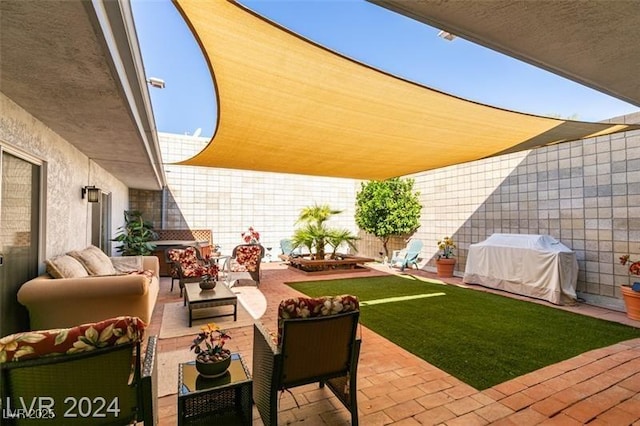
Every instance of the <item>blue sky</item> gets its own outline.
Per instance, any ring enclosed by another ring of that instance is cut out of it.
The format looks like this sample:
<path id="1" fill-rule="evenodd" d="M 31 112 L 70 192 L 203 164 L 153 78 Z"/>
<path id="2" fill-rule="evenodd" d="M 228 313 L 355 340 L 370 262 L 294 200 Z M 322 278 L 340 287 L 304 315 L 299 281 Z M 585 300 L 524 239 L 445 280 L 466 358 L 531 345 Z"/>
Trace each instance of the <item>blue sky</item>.
<path id="1" fill-rule="evenodd" d="M 243 4 L 290 29 L 328 47 L 360 61 L 402 77 L 463 98 L 507 109 L 541 115 L 552 115 L 588 121 L 597 121 L 637 111 L 637 107 L 524 63 L 458 38 L 452 41 L 446 41 L 436 36 L 439 30 L 361 0 L 292 0 L 268 1 L 242 0 Z M 183 19 L 169 0 L 132 0 L 133 11 L 147 77 L 161 77 L 166 83 L 166 89 L 150 89 L 153 108 L 158 131 L 191 135 L 200 127 L 202 136 L 211 136 L 214 130 L 217 108 L 212 80 L 200 49 Z"/>

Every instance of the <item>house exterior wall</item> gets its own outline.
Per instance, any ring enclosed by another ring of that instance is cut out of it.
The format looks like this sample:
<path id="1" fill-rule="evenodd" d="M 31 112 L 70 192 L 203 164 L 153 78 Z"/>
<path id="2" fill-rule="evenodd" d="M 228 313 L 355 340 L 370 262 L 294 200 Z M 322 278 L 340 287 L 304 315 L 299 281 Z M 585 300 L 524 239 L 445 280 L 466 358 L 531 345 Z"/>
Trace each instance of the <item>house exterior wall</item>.
<path id="1" fill-rule="evenodd" d="M 113 212 L 111 225 L 114 230 L 125 222 L 121 213 L 128 204 L 128 188 L 120 181 L 93 162 L 69 143 L 7 97 L 0 92 L 0 143 L 43 162 L 44 221 L 41 260 L 89 245 L 91 241 L 90 227 L 91 217 L 91 207 L 86 200 L 81 198 L 81 188 L 87 185 L 94 185 L 111 194 Z M 45 270 L 42 263 L 40 269 Z"/>
<path id="2" fill-rule="evenodd" d="M 162 229 L 212 229 L 213 243 L 220 244 L 223 254 L 230 254 L 233 248 L 242 242 L 241 233 L 251 226 L 261 233 L 261 241 L 266 248 L 271 247 L 274 260 L 280 252 L 279 240 L 292 237 L 300 209 L 315 204 L 327 204 L 344 212 L 329 221 L 327 225 L 350 229 L 356 235 L 358 230 L 354 220 L 355 208 L 355 194 L 359 186 L 359 181 L 348 179 L 319 177 L 177 165 L 168 164 L 188 158 L 201 150 L 209 139 L 190 136 L 160 133 L 159 137 L 169 188 L 165 191 Z M 142 195 L 150 203 L 157 202 L 153 198 Z"/>

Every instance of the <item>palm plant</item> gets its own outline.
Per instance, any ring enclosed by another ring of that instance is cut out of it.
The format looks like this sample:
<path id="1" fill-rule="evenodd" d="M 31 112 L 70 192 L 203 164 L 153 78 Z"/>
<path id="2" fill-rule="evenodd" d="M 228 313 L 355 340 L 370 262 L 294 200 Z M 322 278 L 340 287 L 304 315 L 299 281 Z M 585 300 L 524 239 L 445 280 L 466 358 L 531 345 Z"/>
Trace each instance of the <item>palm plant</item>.
<path id="1" fill-rule="evenodd" d="M 341 213 L 343 211 L 332 209 L 328 204 L 320 205 L 316 205 L 303 208 L 300 213 L 297 223 L 305 222 L 305 226 L 297 229 L 294 233 L 292 240 L 294 247 L 306 247 L 311 253 L 315 253 L 314 259 L 321 260 L 325 258 L 325 245 L 328 244 L 333 248 L 332 258 L 335 258 L 337 247 L 344 243 L 348 244 L 355 249 L 354 242 L 358 238 L 347 230 L 338 230 L 327 227 L 325 222 L 333 215 Z"/>
<path id="2" fill-rule="evenodd" d="M 337 250 L 341 245 L 346 244 L 353 249 L 356 250 L 355 242 L 359 239 L 354 235 L 347 229 L 332 229 L 327 238 L 327 243 L 331 246 L 333 250 L 331 256 L 332 260 L 336 258 Z"/>
<path id="3" fill-rule="evenodd" d="M 298 218 L 297 223 L 303 222 L 310 223 L 314 223 L 320 226 L 334 215 L 342 213 L 342 211 L 333 209 L 327 204 L 320 205 L 316 204 L 313 206 L 309 206 L 302 209 Z"/>
<path id="4" fill-rule="evenodd" d="M 292 238 L 292 244 L 294 248 L 303 247 L 307 248 L 310 253 L 314 252 L 313 248 L 317 247 L 318 241 L 323 240 L 322 230 L 319 228 L 311 224 L 307 224 L 307 225 L 301 228 L 296 229 Z M 317 250 L 316 253 L 316 258 L 318 258 L 317 255 Z"/>

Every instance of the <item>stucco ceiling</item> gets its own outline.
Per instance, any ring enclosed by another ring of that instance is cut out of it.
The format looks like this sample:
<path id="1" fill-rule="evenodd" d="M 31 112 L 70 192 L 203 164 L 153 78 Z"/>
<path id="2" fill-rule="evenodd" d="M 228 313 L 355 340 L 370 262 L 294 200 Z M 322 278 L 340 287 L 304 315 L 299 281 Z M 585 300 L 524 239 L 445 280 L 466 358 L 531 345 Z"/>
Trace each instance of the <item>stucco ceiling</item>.
<path id="1" fill-rule="evenodd" d="M 640 63 L 640 3 L 636 0 L 570 0 L 566 1 L 550 0 L 493 0 L 489 1 L 467 0 L 445 1 L 367 0 L 381 6 L 547 70 L 640 107 L 640 79 L 637 74 Z"/>
<path id="2" fill-rule="evenodd" d="M 26 1 L 2 0 L 0 4 L 0 90 L 11 99 L 129 187 L 159 190 L 164 182 L 159 150 L 152 117 L 145 117 L 144 97 L 149 98 L 144 77 L 136 75 L 134 67 L 126 64 L 135 62 L 137 43 L 131 48 L 118 2 L 104 2 L 106 12 L 113 35 L 104 36 L 94 6 L 103 3 L 73 0 L 53 1 Z M 126 81 L 117 70 L 118 66 L 125 71 Z M 119 51 L 118 57 L 114 58 L 113 51 Z"/>

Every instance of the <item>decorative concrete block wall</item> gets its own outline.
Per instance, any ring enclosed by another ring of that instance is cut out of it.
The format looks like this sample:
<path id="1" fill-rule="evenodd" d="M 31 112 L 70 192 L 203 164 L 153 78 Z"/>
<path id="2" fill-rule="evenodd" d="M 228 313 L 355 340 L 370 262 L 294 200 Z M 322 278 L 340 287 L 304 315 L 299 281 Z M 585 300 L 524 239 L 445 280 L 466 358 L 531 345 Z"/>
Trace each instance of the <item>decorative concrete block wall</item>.
<path id="1" fill-rule="evenodd" d="M 162 228 L 171 229 L 189 228 L 194 229 L 211 229 L 214 243 L 221 245 L 223 254 L 229 254 L 235 246 L 241 243 L 241 233 L 251 226 L 261 233 L 261 241 L 266 248 L 271 247 L 272 258 L 276 260 L 279 253 L 279 240 L 292 237 L 300 209 L 315 204 L 327 204 L 344 212 L 330 221 L 329 225 L 349 229 L 356 235 L 358 231 L 354 221 L 355 207 L 355 194 L 360 184 L 356 180 L 274 173 L 175 165 L 170 164 L 188 158 L 201 150 L 208 141 L 206 138 L 160 133 L 159 138 L 164 160 L 168 184 L 164 197 L 163 221 Z"/>
<path id="2" fill-rule="evenodd" d="M 424 258 L 428 260 L 427 269 L 434 268 L 434 257 L 437 253 L 436 241 L 444 236 L 453 236 L 458 245 L 456 275 L 463 273 L 470 244 L 480 242 L 493 233 L 549 234 L 576 252 L 579 265 L 578 292 L 580 297 L 594 304 L 622 309 L 619 286 L 632 280 L 626 268 L 619 264 L 618 258 L 625 253 L 640 254 L 640 132 L 636 131 L 557 145 L 450 167 L 415 175 L 416 189 L 421 192 L 422 212 L 422 225 L 415 236 L 425 239 Z M 612 120 L 633 123 L 640 122 L 640 113 Z"/>

